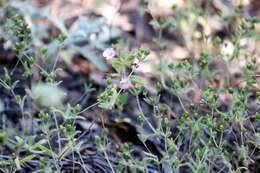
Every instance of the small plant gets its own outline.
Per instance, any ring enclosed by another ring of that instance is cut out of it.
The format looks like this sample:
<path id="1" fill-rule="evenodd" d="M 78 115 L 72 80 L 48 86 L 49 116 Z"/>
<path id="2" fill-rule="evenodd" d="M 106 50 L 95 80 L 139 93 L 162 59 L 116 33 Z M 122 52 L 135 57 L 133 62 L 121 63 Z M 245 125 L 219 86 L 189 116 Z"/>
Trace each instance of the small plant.
<path id="1" fill-rule="evenodd" d="M 0 172 L 14 173 L 25 172 L 40 172 L 49 173 L 80 172 L 136 173 L 143 172 L 185 173 L 228 172 L 233 173 L 258 172 L 260 142 L 259 124 L 260 116 L 259 67 L 256 50 L 249 53 L 240 39 L 247 38 L 260 40 L 255 26 L 260 22 L 256 17 L 242 18 L 242 5 L 238 4 L 231 14 L 223 14 L 210 6 L 212 2 L 204 2 L 193 7 L 194 2 L 187 2 L 187 8 L 181 10 L 175 5 L 171 8 L 175 14 L 171 17 L 155 16 L 149 10 L 149 0 L 142 5 L 152 18 L 149 24 L 155 32 L 154 45 L 156 51 L 141 47 L 128 52 L 118 48 L 116 44 L 111 47 L 107 44 L 111 39 L 119 37 L 117 31 L 105 25 L 103 19 L 90 20 L 87 16 L 77 18 L 69 29 L 61 21 L 42 11 L 38 17 L 50 19 L 59 30 L 55 38 L 51 38 L 49 45 L 44 43 L 39 47 L 35 45 L 35 40 L 39 39 L 26 23 L 24 19 L 34 16 L 15 15 L 7 20 L 3 30 L 3 42 L 12 42 L 16 62 L 11 68 L 7 66 L 0 70 L 0 92 L 5 98 L 0 97 Z M 80 60 L 84 57 L 89 61 L 79 61 L 84 69 L 89 62 L 94 73 L 108 72 L 101 80 L 106 82 L 104 86 L 98 86 L 86 76 L 67 68 L 68 64 L 74 67 L 72 63 L 65 58 L 78 55 Z M 165 34 L 171 35 L 179 41 L 193 57 L 169 62 L 163 53 L 169 46 L 164 39 Z M 234 32 L 226 40 L 212 32 L 208 25 L 211 12 L 219 20 L 225 23 L 230 18 L 235 20 Z M 241 81 L 235 83 L 230 68 L 242 58 L 247 57 Z M 152 68 L 153 73 L 151 78 L 139 72 L 151 55 L 161 59 Z M 26 2 L 10 3 L 6 1 L 6 4 L 19 15 L 25 13 L 20 6 Z M 70 80 L 68 73 L 74 73 L 76 79 L 81 78 L 80 85 L 76 82 Z M 34 8 L 27 12 L 38 14 Z M 76 88 L 77 92 L 73 92 L 71 88 Z"/>

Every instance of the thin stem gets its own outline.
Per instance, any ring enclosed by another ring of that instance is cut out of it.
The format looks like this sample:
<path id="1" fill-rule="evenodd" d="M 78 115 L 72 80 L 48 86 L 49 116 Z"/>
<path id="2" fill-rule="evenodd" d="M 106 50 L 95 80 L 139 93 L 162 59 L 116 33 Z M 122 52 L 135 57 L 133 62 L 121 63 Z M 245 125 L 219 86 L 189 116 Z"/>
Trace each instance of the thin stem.
<path id="1" fill-rule="evenodd" d="M 107 162 L 108 163 L 110 168 L 112 172 L 112 173 L 116 173 L 115 172 L 112 165 L 110 161 L 107 153 L 104 147 L 102 147 L 102 150 L 105 156 L 105 158 Z M 100 120 L 103 128 L 105 129 L 105 125 L 103 117 L 103 110 L 102 113 L 100 115 Z M 107 143 L 106 137 L 104 140 L 104 143 Z"/>
<path id="2" fill-rule="evenodd" d="M 86 173 L 88 173 L 88 171 L 86 167 L 85 166 L 84 162 L 80 153 L 78 152 L 77 152 L 79 156 L 80 160 L 81 163 L 82 161 L 82 166 L 85 172 Z"/>
<path id="3" fill-rule="evenodd" d="M 75 169 L 75 159 L 74 150 L 72 153 L 72 161 L 73 159 L 72 164 L 72 173 L 74 173 Z"/>
<path id="4" fill-rule="evenodd" d="M 106 153 L 105 149 L 103 149 L 103 152 L 105 156 L 105 158 L 107 161 L 111 169 L 112 173 L 115 173 L 114 169 L 109 159 L 107 152 Z"/>
<path id="5" fill-rule="evenodd" d="M 145 116 L 143 111 L 141 107 L 138 95 L 136 95 L 136 97 L 138 108 L 141 114 L 141 115 L 143 118 L 147 123 L 154 133 L 157 133 L 155 129 L 151 123 L 149 122 Z"/>
<path id="6" fill-rule="evenodd" d="M 53 71 L 55 71 L 56 66 L 60 56 L 58 54 L 57 57 L 56 56 L 54 64 L 52 70 Z"/>
<path id="7" fill-rule="evenodd" d="M 99 102 L 97 102 L 87 107 L 78 113 L 76 114 L 81 114 L 86 111 L 95 106 L 99 104 Z"/>
<path id="8" fill-rule="evenodd" d="M 181 99 L 178 95 L 177 93 L 176 95 L 180 103 L 182 108 L 184 111 L 185 112 L 187 113 L 188 112 L 185 107 Z"/>
<path id="9" fill-rule="evenodd" d="M 59 166 L 58 166 L 56 158 L 52 152 L 52 156 L 53 158 L 55 163 L 54 164 L 57 171 L 59 172 Z M 48 138 L 47 143 L 51 151 L 54 151 L 51 146 L 50 141 Z"/>
<path id="10" fill-rule="evenodd" d="M 46 73 L 47 73 L 47 71 L 43 69 L 40 65 L 35 62 L 33 65 L 40 69 L 42 71 Z M 30 57 L 26 54 L 24 54 L 25 57 L 29 59 Z"/>
<path id="11" fill-rule="evenodd" d="M 55 124 L 57 131 L 58 141 L 59 153 L 60 153 L 62 149 L 61 148 L 61 142 L 60 131 L 57 119 L 55 112 L 54 115 Z"/>

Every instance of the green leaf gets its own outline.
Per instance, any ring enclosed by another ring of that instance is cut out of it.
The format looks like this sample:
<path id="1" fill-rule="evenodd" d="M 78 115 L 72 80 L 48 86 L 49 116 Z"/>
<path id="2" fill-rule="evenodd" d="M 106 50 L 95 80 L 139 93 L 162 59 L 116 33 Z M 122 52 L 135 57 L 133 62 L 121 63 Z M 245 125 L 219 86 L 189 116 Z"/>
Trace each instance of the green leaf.
<path id="1" fill-rule="evenodd" d="M 70 154 L 72 151 L 72 144 L 69 142 L 58 155 L 58 158 L 59 160 Z"/>
<path id="2" fill-rule="evenodd" d="M 119 104 L 123 106 L 127 103 L 128 99 L 128 93 L 126 92 L 125 93 L 121 93 L 118 97 L 118 100 Z"/>
<path id="3" fill-rule="evenodd" d="M 145 79 L 141 77 L 136 75 L 132 75 L 131 77 L 130 75 L 130 80 L 135 83 L 142 84 L 140 85 L 145 85 L 146 83 Z"/>
<path id="4" fill-rule="evenodd" d="M 108 88 L 102 93 L 101 93 L 98 99 L 99 103 L 99 107 L 102 107 L 100 108 L 111 110 L 114 106 L 115 104 L 119 94 L 117 93 L 116 88 L 110 87 L 112 88 Z"/>
<path id="5" fill-rule="evenodd" d="M 42 151 L 50 156 L 51 157 L 56 158 L 59 156 L 57 154 L 43 145 L 41 144 L 40 144 L 37 146 L 40 150 L 41 148 L 41 152 Z"/>
<path id="6" fill-rule="evenodd" d="M 12 164 L 9 162 L 11 161 L 4 160 L 0 160 L 0 165 L 1 167 L 4 166 Z"/>
<path id="7" fill-rule="evenodd" d="M 31 160 L 35 157 L 37 156 L 34 154 L 30 154 L 32 155 L 29 155 L 25 157 L 20 160 L 20 163 L 23 165 Z"/>

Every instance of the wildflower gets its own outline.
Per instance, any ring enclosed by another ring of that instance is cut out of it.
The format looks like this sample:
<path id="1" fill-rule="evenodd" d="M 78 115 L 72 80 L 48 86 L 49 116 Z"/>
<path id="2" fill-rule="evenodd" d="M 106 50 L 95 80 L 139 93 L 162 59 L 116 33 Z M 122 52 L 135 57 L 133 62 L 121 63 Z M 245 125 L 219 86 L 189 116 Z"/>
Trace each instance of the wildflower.
<path id="1" fill-rule="evenodd" d="M 119 82 L 120 88 L 125 90 L 129 89 L 133 87 L 131 80 L 129 78 L 125 73 L 126 72 L 122 72 L 120 78 L 120 84 Z"/>
<path id="2" fill-rule="evenodd" d="M 118 57 L 118 52 L 115 51 L 114 48 L 108 48 L 104 50 L 103 55 L 107 60 L 110 60 L 114 58 Z"/>

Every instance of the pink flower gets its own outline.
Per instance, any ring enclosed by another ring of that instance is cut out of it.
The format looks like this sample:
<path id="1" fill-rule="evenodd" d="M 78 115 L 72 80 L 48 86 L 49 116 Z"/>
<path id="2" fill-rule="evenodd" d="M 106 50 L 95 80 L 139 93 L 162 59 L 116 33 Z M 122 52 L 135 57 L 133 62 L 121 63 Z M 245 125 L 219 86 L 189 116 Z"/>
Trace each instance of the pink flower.
<path id="1" fill-rule="evenodd" d="M 133 87 L 132 83 L 128 76 L 126 76 L 126 75 L 123 71 L 123 74 L 122 72 L 120 77 L 120 81 L 119 85 L 120 83 L 120 88 L 124 90 L 125 90 L 129 89 Z"/>
<path id="2" fill-rule="evenodd" d="M 119 56 L 117 51 L 114 50 L 114 48 L 106 48 L 103 53 L 103 57 L 104 57 L 108 60 L 110 60 Z"/>

